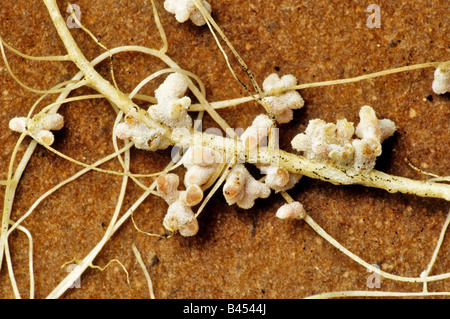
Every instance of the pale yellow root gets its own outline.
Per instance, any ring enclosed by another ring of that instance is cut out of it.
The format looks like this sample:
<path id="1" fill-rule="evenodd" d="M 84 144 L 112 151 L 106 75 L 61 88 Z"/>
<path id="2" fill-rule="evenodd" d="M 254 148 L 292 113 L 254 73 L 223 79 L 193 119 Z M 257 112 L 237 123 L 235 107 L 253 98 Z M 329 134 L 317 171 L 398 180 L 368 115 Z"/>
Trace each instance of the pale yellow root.
<path id="1" fill-rule="evenodd" d="M 146 278 L 149 290 L 150 298 L 152 299 L 156 299 L 153 290 L 153 286 L 151 278 L 145 265 L 143 261 L 140 253 L 136 246 L 133 243 L 132 248 L 132 249 L 138 262 L 142 269 Z"/>

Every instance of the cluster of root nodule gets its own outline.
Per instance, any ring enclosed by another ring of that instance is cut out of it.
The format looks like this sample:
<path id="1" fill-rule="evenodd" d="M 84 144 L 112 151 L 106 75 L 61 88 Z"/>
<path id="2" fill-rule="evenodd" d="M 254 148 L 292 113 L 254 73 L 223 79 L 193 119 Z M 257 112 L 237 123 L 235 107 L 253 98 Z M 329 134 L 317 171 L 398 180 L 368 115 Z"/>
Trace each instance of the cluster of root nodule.
<path id="1" fill-rule="evenodd" d="M 37 141 L 43 144 L 48 145 L 53 144 L 54 140 L 54 136 L 52 130 L 61 130 L 64 124 L 64 120 L 63 116 L 57 113 L 51 114 L 45 113 L 32 119 L 24 117 L 17 117 L 12 119 L 9 123 L 9 128 L 14 131 L 21 133 L 28 131 L 30 135 L 35 137 Z"/>
<path id="2" fill-rule="evenodd" d="M 305 131 L 294 138 L 292 144 L 296 150 L 303 152 L 304 156 L 320 161 L 333 161 L 340 165 L 353 167 L 356 173 L 363 173 L 371 170 L 375 164 L 376 157 L 381 155 L 381 142 L 395 132 L 395 123 L 386 119 L 379 120 L 370 106 L 363 106 L 360 112 L 361 121 L 356 128 L 346 120 L 340 120 L 335 124 L 327 123 L 319 119 L 312 120 Z M 183 190 L 179 190 L 180 184 L 179 177 L 172 173 L 159 176 L 157 180 L 157 192 L 169 205 L 163 224 L 166 229 L 172 232 L 178 231 L 182 236 L 194 236 L 198 231 L 198 224 L 193 208 L 203 201 L 203 189 L 218 174 L 215 174 L 225 160 L 222 154 L 206 146 L 193 146 L 189 148 L 181 161 L 186 169 Z M 244 164 L 238 162 L 230 169 L 223 186 L 223 195 L 227 203 L 245 209 L 252 208 L 257 198 L 268 198 L 273 190 L 277 193 L 291 189 L 300 180 L 301 175 L 288 172 L 286 169 L 275 164 L 267 165 L 256 165 L 265 178 L 261 181 L 252 176 Z M 183 96 L 188 88 L 183 74 L 172 73 L 155 92 L 158 103 L 149 107 L 149 113 L 172 128 L 192 128 L 192 122 L 186 110 L 191 101 Z M 292 110 L 301 108 L 304 102 L 299 93 L 292 90 L 264 98 L 271 111 L 275 114 L 275 122 L 284 123 L 292 121 Z M 257 150 L 259 146 L 267 146 L 270 131 L 274 124 L 267 114 L 259 114 L 239 138 L 245 150 Z M 264 82 L 265 92 L 295 85 L 297 81 L 293 75 L 279 76 L 271 73 Z M 144 124 L 135 119 L 131 121 L 126 117 L 125 122 L 118 125 L 118 138 L 131 138 L 135 141 L 144 140 L 147 135 L 139 138 L 139 130 L 134 131 L 135 135 L 122 133 Z M 294 202 L 285 205 L 279 209 L 276 216 L 283 219 L 290 218 L 303 218 L 304 210 L 300 203 Z"/>
<path id="3" fill-rule="evenodd" d="M 296 135 L 292 141 L 292 145 L 295 150 L 302 152 L 306 157 L 320 161 L 331 161 L 342 167 L 348 168 L 355 173 L 366 173 L 374 168 L 377 157 L 381 155 L 382 150 L 381 143 L 387 138 L 394 134 L 396 127 L 393 121 L 386 119 L 378 119 L 373 109 L 369 106 L 364 106 L 359 110 L 360 122 L 355 129 L 354 124 L 344 119 L 338 120 L 336 124 L 326 122 L 320 119 L 315 119 L 310 121 L 304 133 Z M 353 138 L 354 134 L 358 137 Z"/>

